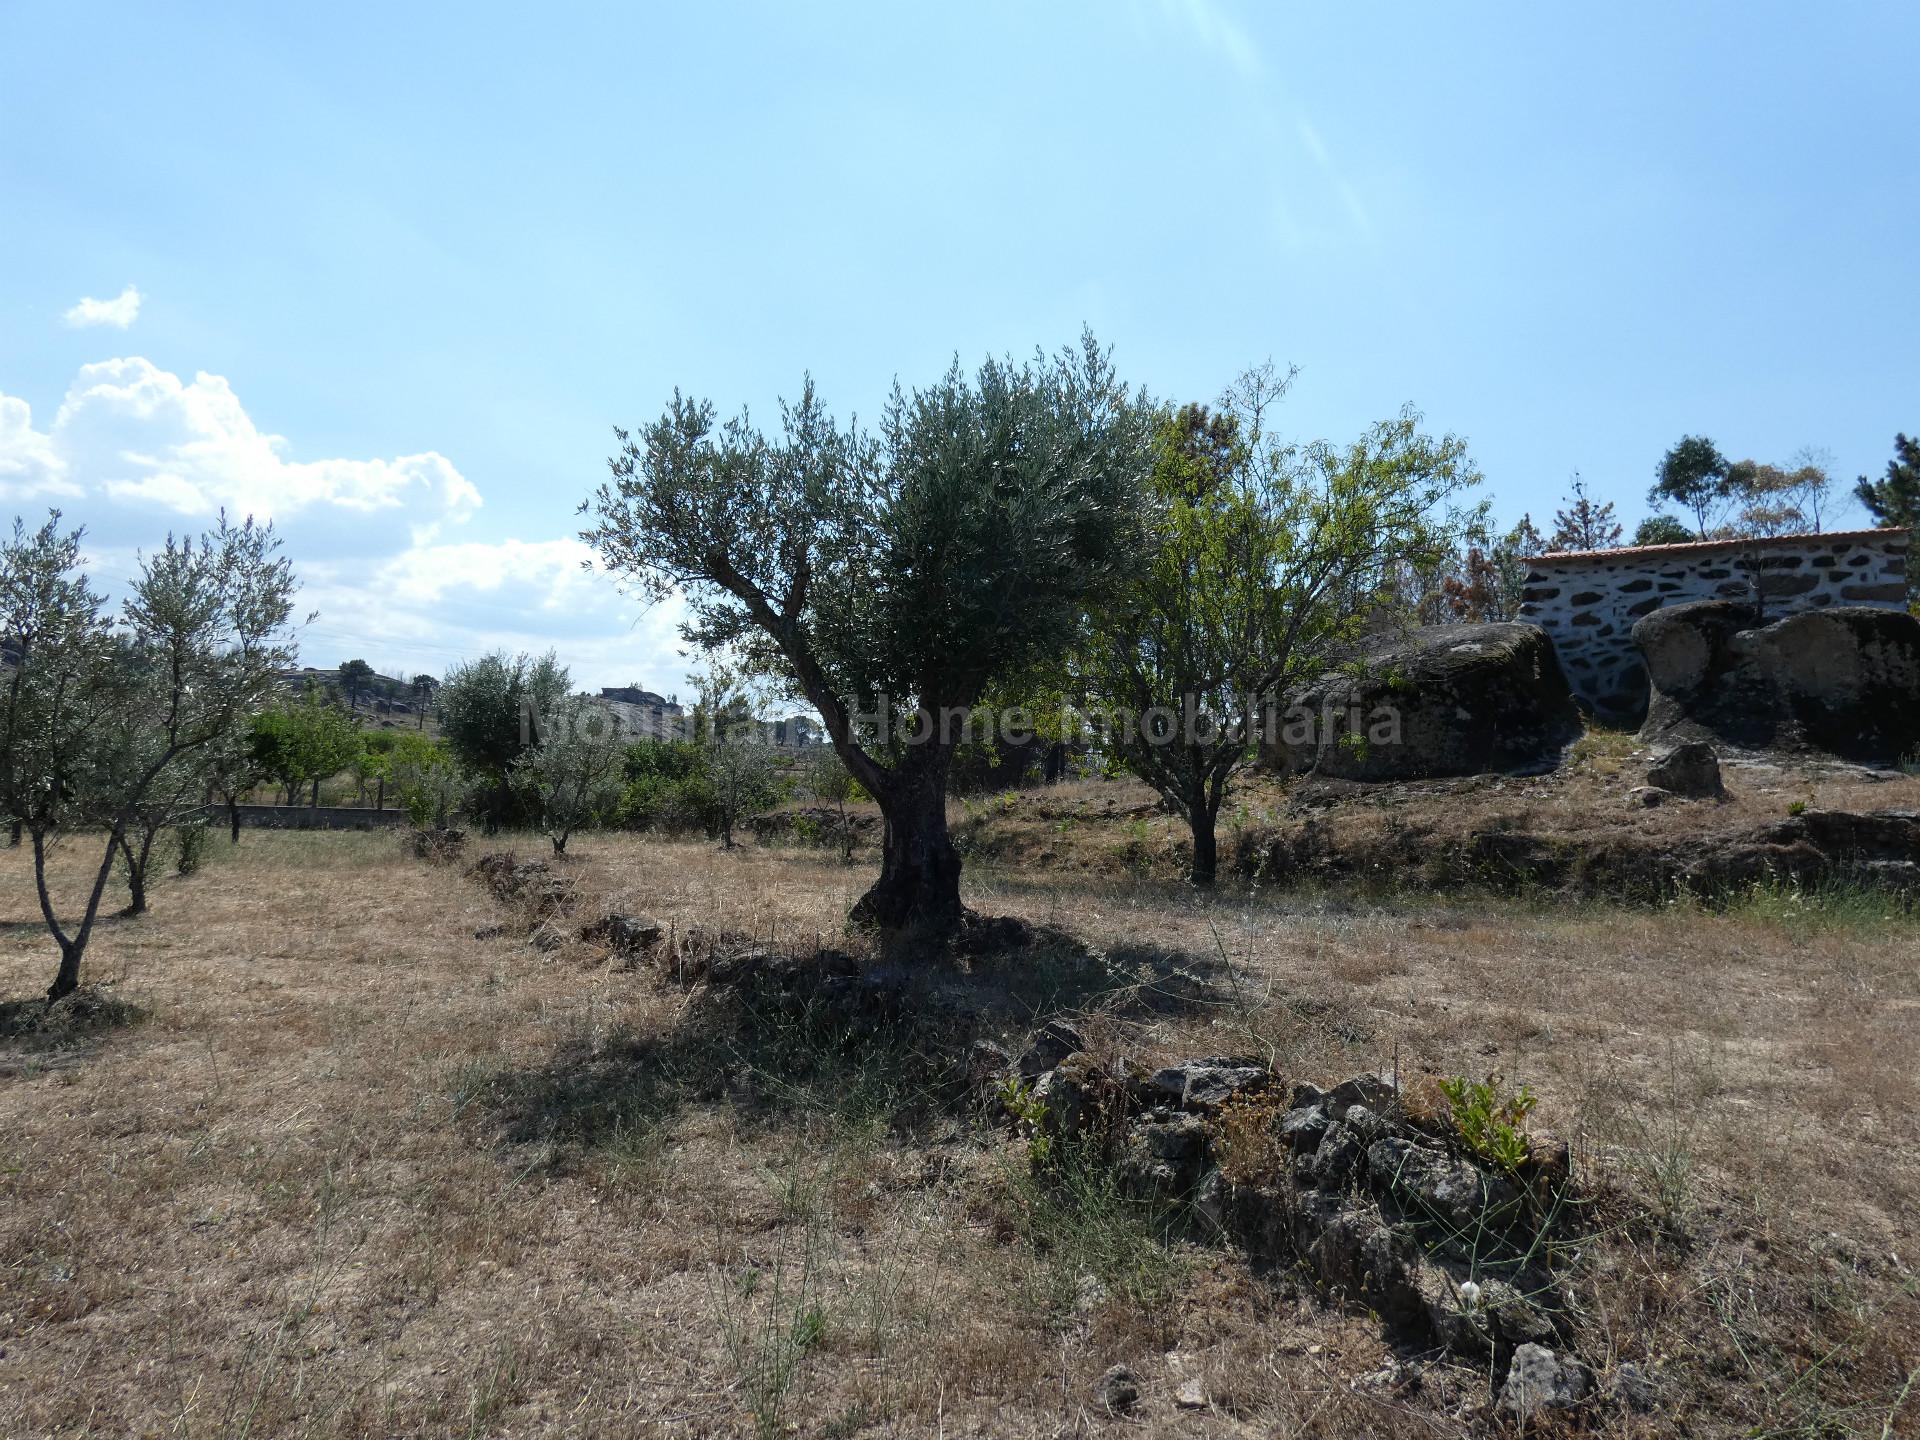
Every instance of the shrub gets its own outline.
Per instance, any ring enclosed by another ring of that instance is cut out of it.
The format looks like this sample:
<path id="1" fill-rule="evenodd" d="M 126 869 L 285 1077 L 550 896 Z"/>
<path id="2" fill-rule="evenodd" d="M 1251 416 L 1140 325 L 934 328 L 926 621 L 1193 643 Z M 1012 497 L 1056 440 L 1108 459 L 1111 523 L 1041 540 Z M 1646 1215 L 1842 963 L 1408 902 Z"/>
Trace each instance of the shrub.
<path id="1" fill-rule="evenodd" d="M 1451 1120 L 1462 1142 L 1478 1158 L 1509 1173 L 1517 1171 L 1529 1158 L 1530 1147 L 1522 1127 L 1537 1101 L 1529 1087 L 1522 1085 L 1516 1093 L 1504 1094 L 1500 1076 L 1490 1074 L 1483 1082 L 1460 1077 L 1439 1080 L 1439 1086 L 1448 1103 Z"/>
<path id="2" fill-rule="evenodd" d="M 174 833 L 176 852 L 176 873 L 183 877 L 193 874 L 200 867 L 209 828 L 205 815 L 187 820 L 176 827 Z"/>

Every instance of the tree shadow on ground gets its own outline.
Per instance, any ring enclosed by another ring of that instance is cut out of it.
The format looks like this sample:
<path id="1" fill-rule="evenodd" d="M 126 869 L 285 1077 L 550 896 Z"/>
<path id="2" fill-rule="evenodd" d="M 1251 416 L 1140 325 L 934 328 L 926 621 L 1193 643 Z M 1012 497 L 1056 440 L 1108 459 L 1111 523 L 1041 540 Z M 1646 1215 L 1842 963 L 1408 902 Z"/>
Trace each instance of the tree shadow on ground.
<path id="1" fill-rule="evenodd" d="M 507 1143 L 551 1145 L 555 1157 L 628 1145 L 690 1104 L 726 1101 L 747 1125 L 785 1125 L 800 1117 L 922 1139 L 949 1133 L 966 1113 L 980 1077 L 968 1073 L 973 1044 L 984 1036 L 1013 1037 L 1055 1015 L 1099 1009 L 1126 1019 L 1231 1005 L 1219 960 L 1144 947 L 1100 953 L 1064 932 L 1015 920 L 973 922 L 957 941 L 934 947 L 902 941 L 863 961 L 838 949 L 788 956 L 753 947 L 730 953 L 723 944 L 687 972 L 673 956 L 641 961 L 665 985 L 689 984 L 691 991 L 670 1030 L 647 1034 L 626 1026 L 598 1036 L 579 1031 L 563 1039 L 543 1063 L 481 1076 L 456 1097 L 456 1111 L 489 1114 Z"/>

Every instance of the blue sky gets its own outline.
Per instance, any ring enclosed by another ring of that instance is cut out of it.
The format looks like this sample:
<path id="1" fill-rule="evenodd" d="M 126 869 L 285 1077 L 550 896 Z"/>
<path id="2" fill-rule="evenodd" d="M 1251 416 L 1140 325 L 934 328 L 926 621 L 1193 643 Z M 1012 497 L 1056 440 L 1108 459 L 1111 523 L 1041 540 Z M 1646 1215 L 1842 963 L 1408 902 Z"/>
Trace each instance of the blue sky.
<path id="1" fill-rule="evenodd" d="M 435 670 L 494 645 L 559 649 L 583 682 L 682 686 L 673 622 L 580 570 L 574 505 L 602 476 L 612 425 L 644 422 L 676 386 L 765 413 L 810 370 L 837 408 L 874 414 L 892 377 L 931 378 L 951 357 L 1059 345 L 1090 323 L 1129 377 L 1172 399 L 1208 398 L 1249 362 L 1300 365 L 1286 420 L 1304 437 L 1344 438 L 1409 402 L 1470 441 L 1499 515 L 1549 517 L 1575 469 L 1632 524 L 1661 451 L 1685 431 L 1711 434 L 1729 454 L 1781 461 L 1806 444 L 1830 449 L 1840 477 L 1881 471 L 1896 431 L 1920 429 L 1920 141 L 1907 69 L 1920 44 L 1920 10 L 1907 4 L 1615 6 L 1260 5 L 1198 0 L 1071 5 L 125 6 L 0 2 L 0 498 L 29 516 L 52 502 L 91 527 L 102 574 L 125 573 L 132 550 L 224 503 L 276 515 L 321 615 L 304 637 L 305 658 Z"/>

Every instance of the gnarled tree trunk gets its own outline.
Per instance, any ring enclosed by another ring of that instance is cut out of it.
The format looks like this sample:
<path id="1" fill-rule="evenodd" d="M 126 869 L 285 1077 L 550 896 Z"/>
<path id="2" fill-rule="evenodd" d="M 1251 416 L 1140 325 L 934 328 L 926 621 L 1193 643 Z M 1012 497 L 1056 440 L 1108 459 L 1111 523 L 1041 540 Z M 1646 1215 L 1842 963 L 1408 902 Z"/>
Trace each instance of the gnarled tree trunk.
<path id="1" fill-rule="evenodd" d="M 1190 819 L 1193 847 L 1190 881 L 1196 887 L 1209 888 L 1215 885 L 1217 877 L 1217 840 L 1216 817 L 1211 810 L 1195 809 Z"/>
<path id="2" fill-rule="evenodd" d="M 920 929 L 938 933 L 956 929 L 966 913 L 959 894 L 961 860 L 948 831 L 945 804 L 945 783 L 951 747 L 931 743 L 911 750 L 877 798 L 884 817 L 882 875 L 853 908 L 853 920 L 888 930 Z"/>
<path id="3" fill-rule="evenodd" d="M 122 832 L 117 828 L 109 834 L 102 860 L 95 873 L 86 908 L 76 932 L 70 937 L 60 925 L 54 911 L 46 870 L 46 832 L 36 826 L 31 831 L 37 897 L 44 917 L 60 951 L 60 960 L 55 979 L 46 994 L 49 1007 L 78 988 L 81 963 L 111 870 Z"/>

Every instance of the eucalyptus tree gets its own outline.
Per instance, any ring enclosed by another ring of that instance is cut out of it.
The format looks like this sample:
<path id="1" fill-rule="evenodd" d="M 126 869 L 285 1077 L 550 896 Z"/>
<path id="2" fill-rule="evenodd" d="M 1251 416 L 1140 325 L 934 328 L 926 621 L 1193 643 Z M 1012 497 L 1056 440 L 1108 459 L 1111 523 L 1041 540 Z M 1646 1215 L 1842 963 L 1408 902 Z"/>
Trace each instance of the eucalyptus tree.
<path id="1" fill-rule="evenodd" d="M 596 522 L 585 534 L 610 572 L 634 579 L 653 598 L 683 592 L 688 605 L 687 638 L 709 650 L 734 647 L 813 705 L 853 778 L 878 801 L 885 820 L 881 876 L 854 907 L 855 919 L 887 928 L 949 929 L 961 920 L 960 858 L 948 832 L 945 803 L 956 715 L 965 715 L 996 679 L 1019 671 L 1058 642 L 1090 596 L 1124 569 L 1149 452 L 1150 414 L 1116 377 L 1108 354 L 1085 334 L 1077 346 L 1022 363 L 989 359 L 970 377 L 957 364 L 926 389 L 893 388 L 876 435 L 836 423 L 807 382 L 797 403 L 782 405 L 779 432 L 766 435 L 745 414 L 721 424 L 712 404 L 676 394 L 662 416 L 636 434 L 618 429 L 611 479 L 588 499 Z"/>
<path id="2" fill-rule="evenodd" d="M 32 534 L 19 521 L 0 553 L 0 627 L 15 646 L 0 703 L 0 798 L 31 836 L 39 908 L 60 952 L 49 1003 L 73 991 L 116 855 L 145 810 L 178 793 L 182 775 L 241 732 L 294 658 L 288 630 L 294 579 L 270 526 L 232 525 L 223 514 L 216 528 L 196 539 L 168 538 L 161 550 L 144 557 L 116 619 L 80 569 L 81 531 L 60 532 L 58 512 Z M 103 846 L 80 912 L 63 919 L 48 882 L 48 852 L 57 843 L 86 836 Z"/>
<path id="3" fill-rule="evenodd" d="M 1216 412 L 1192 405 L 1165 419 L 1159 430 L 1150 487 L 1154 507 L 1151 544 L 1092 613 L 1090 637 L 1078 666 L 1091 708 L 1108 716 L 1106 742 L 1119 761 L 1158 791 L 1188 824 L 1192 838 L 1191 880 L 1209 886 L 1217 877 L 1217 818 L 1232 776 L 1256 754 L 1261 723 L 1274 724 L 1286 690 L 1316 675 L 1360 637 L 1389 578 L 1398 571 L 1431 569 L 1451 554 L 1466 525 L 1450 502 L 1477 478 L 1461 439 L 1423 435 L 1412 410 L 1375 425 L 1350 446 L 1284 444 L 1269 427 L 1269 412 L 1291 380 L 1263 367 L 1241 377 Z"/>

